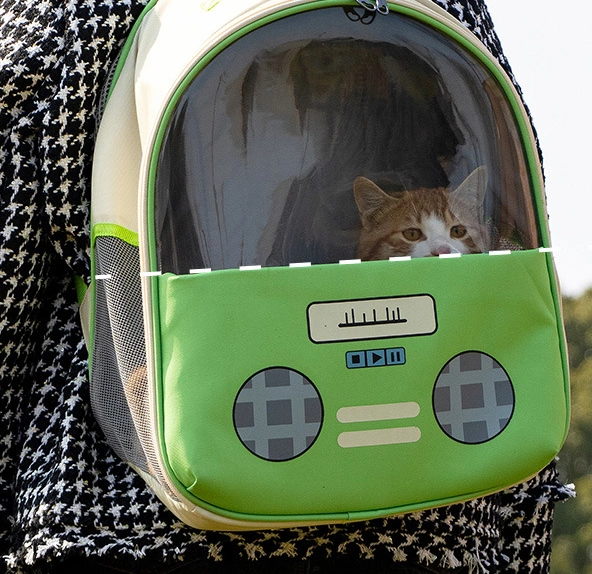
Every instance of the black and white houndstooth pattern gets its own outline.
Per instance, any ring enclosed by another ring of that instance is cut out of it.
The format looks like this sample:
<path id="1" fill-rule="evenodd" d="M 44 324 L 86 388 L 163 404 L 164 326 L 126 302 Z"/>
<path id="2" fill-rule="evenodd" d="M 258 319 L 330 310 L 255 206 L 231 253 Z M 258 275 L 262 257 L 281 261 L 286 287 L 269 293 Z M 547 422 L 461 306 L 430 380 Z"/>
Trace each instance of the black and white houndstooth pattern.
<path id="1" fill-rule="evenodd" d="M 218 561 L 229 555 L 251 558 L 343 555 L 385 558 L 442 567 L 473 566 L 475 572 L 546 573 L 553 502 L 567 495 L 551 468 L 527 484 L 492 497 L 452 507 L 346 527 L 324 527 L 268 533 L 228 534 L 199 532 L 184 526 L 167 511 L 136 475 L 111 452 L 94 420 L 89 407 L 86 355 L 78 320 L 73 276 L 88 277 L 89 177 L 99 98 L 108 72 L 131 25 L 142 9 L 143 0 L 0 0 L 0 441 L 0 553 L 9 572 L 26 572 L 28 567 L 73 554 L 101 556 L 138 572 L 165 572 L 167 566 L 201 557 Z M 485 5 L 479 0 L 436 1 L 472 29 L 506 66 Z"/>

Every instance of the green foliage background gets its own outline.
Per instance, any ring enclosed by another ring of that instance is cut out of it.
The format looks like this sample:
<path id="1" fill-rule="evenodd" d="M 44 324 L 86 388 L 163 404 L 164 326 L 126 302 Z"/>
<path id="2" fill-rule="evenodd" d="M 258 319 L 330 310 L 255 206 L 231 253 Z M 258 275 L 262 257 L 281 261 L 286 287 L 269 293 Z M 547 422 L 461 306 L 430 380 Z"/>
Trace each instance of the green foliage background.
<path id="1" fill-rule="evenodd" d="M 551 563 L 551 574 L 592 574 L 592 316 L 592 288 L 577 298 L 563 298 L 564 315 L 570 362 L 572 402 L 572 417 L 568 438 L 559 456 L 559 468 L 562 479 L 566 482 L 575 484 L 578 497 L 557 505 L 553 534 L 553 549 Z"/>

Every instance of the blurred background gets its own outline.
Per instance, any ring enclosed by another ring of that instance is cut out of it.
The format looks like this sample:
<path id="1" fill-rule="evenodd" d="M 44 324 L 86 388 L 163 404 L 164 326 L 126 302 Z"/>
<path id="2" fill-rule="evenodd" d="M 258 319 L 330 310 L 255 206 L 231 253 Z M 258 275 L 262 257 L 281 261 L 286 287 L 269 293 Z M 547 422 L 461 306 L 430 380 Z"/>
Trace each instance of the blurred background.
<path id="1" fill-rule="evenodd" d="M 543 152 L 550 225 L 558 273 L 563 292 L 566 329 L 570 357 L 572 396 L 572 418 L 569 436 L 559 458 L 560 471 L 564 481 L 575 484 L 578 497 L 558 505 L 554 529 L 551 574 L 592 574 L 592 180 L 586 170 L 591 166 L 592 108 L 589 103 L 592 80 L 592 34 L 588 31 L 592 15 L 592 2 L 582 0 L 560 3 L 548 0 L 486 0 L 494 25 L 532 115 Z"/>
<path id="2" fill-rule="evenodd" d="M 592 165 L 590 140 L 592 136 L 592 107 L 589 103 L 592 84 L 592 35 L 589 31 L 589 23 L 592 16 L 592 3 L 587 0 L 573 0 L 565 5 L 549 0 L 486 0 L 496 30 L 531 113 L 543 152 L 550 223 L 558 270 L 564 293 L 568 295 L 578 295 L 592 285 L 592 181 L 586 170 Z"/>

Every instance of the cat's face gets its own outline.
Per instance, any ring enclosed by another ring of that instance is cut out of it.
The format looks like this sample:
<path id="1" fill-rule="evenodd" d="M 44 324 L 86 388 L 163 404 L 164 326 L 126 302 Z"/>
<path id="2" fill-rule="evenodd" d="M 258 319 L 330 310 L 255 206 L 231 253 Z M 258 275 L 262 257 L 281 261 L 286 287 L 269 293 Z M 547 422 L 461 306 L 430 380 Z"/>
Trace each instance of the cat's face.
<path id="1" fill-rule="evenodd" d="M 482 206 L 486 190 L 486 167 L 479 167 L 455 190 L 451 192 L 445 188 L 426 189 L 422 188 L 389 195 L 369 179 L 359 176 L 354 183 L 354 193 L 362 224 L 358 248 L 358 257 L 363 260 L 380 260 L 395 256 L 426 257 L 457 253 L 478 253 L 487 249 L 489 241 L 487 228 L 481 221 Z"/>

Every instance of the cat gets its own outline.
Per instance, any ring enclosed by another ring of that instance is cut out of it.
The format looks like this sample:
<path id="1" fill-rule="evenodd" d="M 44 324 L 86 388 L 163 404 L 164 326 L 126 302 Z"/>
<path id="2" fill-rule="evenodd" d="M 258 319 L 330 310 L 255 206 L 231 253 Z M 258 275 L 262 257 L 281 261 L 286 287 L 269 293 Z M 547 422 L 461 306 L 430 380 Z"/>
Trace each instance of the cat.
<path id="1" fill-rule="evenodd" d="M 487 171 L 485 165 L 475 169 L 453 192 L 446 188 L 421 188 L 410 191 L 396 192 L 390 196 L 371 180 L 360 176 L 354 182 L 353 190 L 362 225 L 358 245 L 357 256 L 362 260 L 380 260 L 392 257 L 426 257 L 453 254 L 479 253 L 487 250 L 489 242 L 489 231 L 483 220 L 482 213 L 487 184 Z"/>

